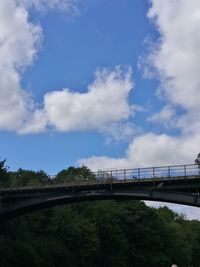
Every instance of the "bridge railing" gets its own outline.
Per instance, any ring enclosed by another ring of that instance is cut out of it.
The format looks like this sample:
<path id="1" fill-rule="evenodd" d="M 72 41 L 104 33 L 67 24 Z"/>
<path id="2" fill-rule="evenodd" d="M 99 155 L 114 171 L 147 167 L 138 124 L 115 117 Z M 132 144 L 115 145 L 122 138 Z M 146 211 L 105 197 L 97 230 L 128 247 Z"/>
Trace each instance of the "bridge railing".
<path id="1" fill-rule="evenodd" d="M 118 169 L 100 170 L 96 173 L 95 173 L 97 180 L 130 180 L 136 179 L 157 178 L 165 178 L 169 179 L 170 178 L 172 179 L 178 177 L 180 177 L 199 176 L 200 172 L 199 166 L 195 164 L 190 164 L 186 165 L 179 165 L 171 166 L 153 167 L 145 168 L 123 169 Z"/>
<path id="2" fill-rule="evenodd" d="M 81 179 L 79 180 L 66 183 L 61 183 L 57 184 L 53 179 L 46 184 L 42 184 L 43 188 L 55 187 L 66 186 L 75 186 L 101 184 L 109 184 L 115 182 L 119 182 L 134 181 L 143 180 L 145 183 L 145 179 L 153 179 L 166 180 L 173 179 L 173 180 L 181 178 L 187 178 L 187 179 L 195 177 L 200 178 L 200 167 L 196 164 L 190 164 L 186 165 L 176 165 L 172 166 L 152 167 L 144 168 L 122 169 L 118 169 L 100 170 L 93 173 L 96 179 L 88 180 Z M 41 185 L 36 185 L 32 186 L 29 185 L 25 186 L 13 188 L 13 187 L 9 189 L 15 189 L 19 190 L 20 188 L 23 189 L 41 188 Z M 6 190 L 9 188 L 0 188 L 0 190 Z"/>

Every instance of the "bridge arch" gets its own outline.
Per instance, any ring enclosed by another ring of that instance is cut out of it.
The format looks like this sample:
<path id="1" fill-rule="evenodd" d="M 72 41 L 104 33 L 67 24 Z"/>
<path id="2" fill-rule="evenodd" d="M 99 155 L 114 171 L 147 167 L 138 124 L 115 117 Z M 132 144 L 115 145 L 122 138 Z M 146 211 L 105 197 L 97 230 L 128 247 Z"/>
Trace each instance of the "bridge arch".
<path id="1" fill-rule="evenodd" d="M 32 212 L 52 207 L 60 205 L 70 204 L 73 203 L 90 201 L 105 200 L 143 200 L 164 202 L 178 204 L 200 207 L 200 195 L 179 193 L 153 190 L 134 190 L 129 192 L 124 191 L 120 192 L 111 191 L 103 192 L 90 192 L 71 195 L 66 194 L 66 195 L 54 197 L 45 197 L 47 198 L 42 197 L 35 199 L 30 199 L 32 200 L 22 202 L 5 209 L 1 209 L 0 216 L 0 221 L 10 219 Z"/>
<path id="2" fill-rule="evenodd" d="M 38 187 L 6 188 L 0 188 L 0 220 L 12 218 L 34 211 L 54 206 L 77 202 L 112 199 L 129 200 L 144 200 L 164 202 L 200 207 L 200 179 L 199 166 L 196 164 L 189 164 L 187 165 L 181 165 L 131 169 L 99 171 L 93 175 L 96 179 L 91 181 L 87 180 L 74 183 L 62 184 L 49 184 Z"/>

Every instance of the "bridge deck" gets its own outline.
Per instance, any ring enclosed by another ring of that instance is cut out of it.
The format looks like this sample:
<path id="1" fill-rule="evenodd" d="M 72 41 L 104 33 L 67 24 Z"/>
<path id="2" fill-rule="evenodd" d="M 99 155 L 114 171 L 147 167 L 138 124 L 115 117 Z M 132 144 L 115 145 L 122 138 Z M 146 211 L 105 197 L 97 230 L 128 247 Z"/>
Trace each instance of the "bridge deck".
<path id="1" fill-rule="evenodd" d="M 152 167 L 145 168 L 125 169 L 120 169 L 100 170 L 94 173 L 96 180 L 90 181 L 86 179 L 84 181 L 81 176 L 77 182 L 62 184 L 55 184 L 53 178 L 50 183 L 42 185 L 42 188 L 50 188 L 64 186 L 78 186 L 102 184 L 107 184 L 114 183 L 112 184 L 125 183 L 131 183 L 135 184 L 140 183 L 149 183 L 149 184 L 158 182 L 177 181 L 198 179 L 200 178 L 200 169 L 198 165 L 194 164 L 190 164 L 186 165 L 178 165 L 172 166 Z M 0 192 L 6 191 L 17 190 L 21 190 L 41 188 L 41 185 L 33 187 L 29 186 L 13 188 L 0 188 Z"/>
<path id="2" fill-rule="evenodd" d="M 120 179 L 109 179 L 111 178 L 97 180 L 93 181 L 84 181 L 67 183 L 46 185 L 41 186 L 27 186 L 23 187 L 5 188 L 0 188 L 0 193 L 7 193 L 34 191 L 49 191 L 65 188 L 80 188 L 97 186 L 106 185 L 114 185 L 112 186 L 123 185 L 138 186 L 143 187 L 148 186 L 155 187 L 157 186 L 161 188 L 164 187 L 168 187 L 168 189 L 171 185 L 174 189 L 174 187 L 177 183 L 179 187 L 181 184 L 186 183 L 186 187 L 188 187 L 188 183 L 194 183 L 196 187 L 196 183 L 200 183 L 200 175 L 191 175 L 191 176 L 161 177 L 149 178 L 145 178 L 135 179 L 137 178 L 118 180 Z"/>
<path id="3" fill-rule="evenodd" d="M 48 184 L 37 186 L 33 186 L 9 188 L 0 188 L 0 219 L 7 218 L 11 218 L 32 211 L 53 206 L 80 201 L 87 201 L 105 199 L 138 199 L 169 202 L 184 204 L 194 206 L 200 206 L 200 175 L 198 165 L 191 164 L 189 165 L 183 165 L 135 169 L 115 170 L 101 170 L 95 173 L 95 180 L 88 180 L 82 177 L 75 183 L 56 184 L 52 179 Z"/>

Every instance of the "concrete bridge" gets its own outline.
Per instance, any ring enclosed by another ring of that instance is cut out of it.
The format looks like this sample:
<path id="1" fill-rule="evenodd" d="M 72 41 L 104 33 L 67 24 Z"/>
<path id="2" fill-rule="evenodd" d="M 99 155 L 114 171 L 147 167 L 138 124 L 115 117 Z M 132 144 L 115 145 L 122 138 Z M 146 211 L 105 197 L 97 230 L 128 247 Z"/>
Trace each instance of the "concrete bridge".
<path id="1" fill-rule="evenodd" d="M 0 220 L 8 219 L 30 212 L 58 205 L 77 202 L 97 200 L 118 199 L 148 200 L 175 203 L 193 206 L 200 207 L 200 177 L 199 166 L 195 164 L 190 164 L 188 165 L 165 166 L 159 167 L 141 168 L 117 170 L 113 169 L 107 170 L 100 170 L 94 173 L 96 179 L 90 181 L 86 179 L 83 181 L 75 183 L 61 184 L 44 185 L 40 187 L 4 188 L 0 188 Z"/>

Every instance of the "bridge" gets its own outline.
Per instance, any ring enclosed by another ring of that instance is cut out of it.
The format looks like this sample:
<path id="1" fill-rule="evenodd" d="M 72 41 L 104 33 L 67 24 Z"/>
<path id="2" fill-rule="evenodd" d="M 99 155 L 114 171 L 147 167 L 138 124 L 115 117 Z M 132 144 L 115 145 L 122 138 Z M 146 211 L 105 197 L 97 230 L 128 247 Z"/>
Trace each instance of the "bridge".
<path id="1" fill-rule="evenodd" d="M 165 202 L 175 203 L 193 206 L 200 207 L 200 170 L 198 164 L 190 164 L 186 165 L 166 166 L 158 167 L 142 168 L 115 170 L 116 169 L 104 170 L 100 170 L 94 173 L 95 180 L 81 180 L 75 183 L 59 184 L 54 184 L 53 179 L 51 185 L 48 184 L 36 187 L 0 188 L 0 219 L 1 221 L 25 214 L 26 213 L 46 208 L 64 204 L 85 201 L 115 199 L 124 199 L 145 200 Z"/>

